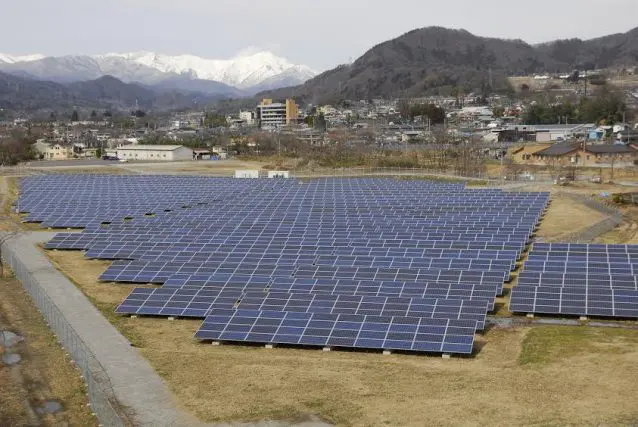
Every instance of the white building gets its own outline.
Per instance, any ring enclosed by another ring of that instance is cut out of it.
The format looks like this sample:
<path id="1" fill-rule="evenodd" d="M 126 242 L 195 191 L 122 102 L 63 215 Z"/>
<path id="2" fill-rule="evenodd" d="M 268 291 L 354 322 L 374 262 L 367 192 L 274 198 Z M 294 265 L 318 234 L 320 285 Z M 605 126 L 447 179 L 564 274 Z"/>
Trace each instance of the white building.
<path id="1" fill-rule="evenodd" d="M 193 160 L 194 155 L 192 149 L 179 145 L 129 145 L 117 148 L 116 155 L 121 160 L 159 161 L 168 161 Z"/>
<path id="2" fill-rule="evenodd" d="M 245 124 L 249 125 L 253 125 L 255 122 L 255 113 L 252 111 L 240 111 L 239 115 L 239 119 L 246 123 Z"/>

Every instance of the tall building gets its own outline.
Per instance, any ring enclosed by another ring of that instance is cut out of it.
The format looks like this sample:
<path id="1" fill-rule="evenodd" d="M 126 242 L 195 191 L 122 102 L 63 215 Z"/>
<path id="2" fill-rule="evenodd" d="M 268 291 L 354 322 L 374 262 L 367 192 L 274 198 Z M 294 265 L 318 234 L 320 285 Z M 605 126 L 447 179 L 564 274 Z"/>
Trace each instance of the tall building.
<path id="1" fill-rule="evenodd" d="M 273 103 L 271 99 L 263 99 L 261 103 L 257 107 L 257 118 L 262 128 L 274 128 L 294 124 L 298 119 L 298 107 L 293 99 L 287 99 L 285 103 Z"/>

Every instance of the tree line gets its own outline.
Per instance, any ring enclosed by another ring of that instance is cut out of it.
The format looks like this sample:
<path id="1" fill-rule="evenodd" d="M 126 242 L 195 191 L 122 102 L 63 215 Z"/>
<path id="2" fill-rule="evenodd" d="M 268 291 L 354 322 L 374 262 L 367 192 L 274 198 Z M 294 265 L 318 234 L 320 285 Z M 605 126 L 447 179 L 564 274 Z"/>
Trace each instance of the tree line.
<path id="1" fill-rule="evenodd" d="M 32 160 L 36 158 L 36 151 L 33 145 L 36 141 L 36 136 L 31 133 L 30 130 L 12 130 L 8 136 L 4 137 L 0 137 L 0 165 L 5 166 L 12 166 L 17 164 L 20 162 Z"/>
<path id="2" fill-rule="evenodd" d="M 576 103 L 566 102 L 551 104 L 534 104 L 530 106 L 523 116 L 525 124 L 551 124 L 571 122 L 572 123 L 594 123 L 597 125 L 609 125 L 623 121 L 627 108 L 622 94 L 617 92 L 605 92 L 589 98 L 584 98 Z"/>

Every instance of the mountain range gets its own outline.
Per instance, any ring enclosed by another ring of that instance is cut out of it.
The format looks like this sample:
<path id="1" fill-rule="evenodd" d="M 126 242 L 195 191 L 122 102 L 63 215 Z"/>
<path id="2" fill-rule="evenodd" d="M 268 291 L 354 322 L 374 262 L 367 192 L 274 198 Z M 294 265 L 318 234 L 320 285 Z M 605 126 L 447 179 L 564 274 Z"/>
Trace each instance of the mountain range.
<path id="1" fill-rule="evenodd" d="M 575 69 L 628 68 L 638 65 L 638 29 L 589 40 L 571 39 L 536 45 L 522 41 L 480 37 L 463 30 L 428 27 L 415 30 L 375 46 L 351 64 L 340 66 L 317 75 L 308 67 L 293 64 L 268 52 L 241 55 L 229 60 L 211 60 L 189 55 L 170 56 L 144 52 L 87 56 L 83 55 L 57 57 L 0 55 L 0 108 L 29 109 L 77 106 L 99 106 L 128 107 L 137 104 L 146 108 L 168 109 L 192 106 L 194 102 L 202 104 L 222 99 L 256 96 L 282 99 L 292 97 L 299 101 L 316 104 L 337 102 L 346 99 L 368 99 L 376 97 L 417 97 L 428 95 L 511 90 L 507 77 L 537 73 L 570 72 Z M 244 102 L 253 105 L 255 98 Z"/>
<path id="2" fill-rule="evenodd" d="M 104 76 L 94 80 L 83 81 L 64 84 L 48 81 L 35 80 L 0 72 L 0 109 L 30 112 L 80 108 L 91 109 L 100 108 L 114 110 L 127 110 L 136 107 L 146 110 L 169 110 L 193 107 L 194 103 L 201 105 L 213 103 L 222 97 L 216 95 L 203 95 L 203 93 L 172 90 L 162 90 L 150 89 L 134 83 L 125 83 L 111 76 Z"/>
<path id="3" fill-rule="evenodd" d="M 330 103 L 345 99 L 368 99 L 374 97 L 392 97 L 401 96 L 416 97 L 428 94 L 453 94 L 459 91 L 509 90 L 508 76 L 550 72 L 569 72 L 575 69 L 594 69 L 614 67 L 629 67 L 638 65 L 638 28 L 627 32 L 589 40 L 571 39 L 536 45 L 531 45 L 523 41 L 480 37 L 463 30 L 456 30 L 437 27 L 428 27 L 411 31 L 399 37 L 377 45 L 349 65 L 342 65 L 319 75 L 298 86 L 271 91 L 260 95 L 279 99 L 294 96 L 300 100 L 315 103 Z"/>
<path id="4" fill-rule="evenodd" d="M 134 53 L 110 53 L 102 55 L 74 55 L 47 57 L 40 55 L 15 56 L 0 54 L 0 71 L 28 79 L 45 80 L 64 84 L 97 79 L 106 75 L 112 76 L 126 83 L 134 83 L 163 90 L 181 90 L 202 92 L 208 95 L 245 96 L 264 90 L 299 84 L 317 74 L 307 66 L 293 64 L 288 61 L 269 52 L 258 52 L 224 60 L 207 59 L 191 55 L 168 56 L 150 52 L 136 52 Z"/>

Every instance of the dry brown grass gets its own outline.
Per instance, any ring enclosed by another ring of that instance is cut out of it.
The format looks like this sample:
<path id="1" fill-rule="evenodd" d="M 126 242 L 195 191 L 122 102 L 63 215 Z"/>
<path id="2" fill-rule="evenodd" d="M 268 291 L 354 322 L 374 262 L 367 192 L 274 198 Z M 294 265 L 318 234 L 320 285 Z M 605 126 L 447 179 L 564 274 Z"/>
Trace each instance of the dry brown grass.
<path id="1" fill-rule="evenodd" d="M 606 218 L 606 215 L 594 210 L 563 194 L 554 194 L 552 196 L 550 208 L 541 223 L 537 236 L 547 241 L 558 241 L 562 237 L 582 230 Z"/>
<path id="2" fill-rule="evenodd" d="M 25 341 L 10 350 L 19 352 L 23 360 L 19 364 L 9 367 L 0 367 L 0 425 L 5 426 L 40 425 L 51 426 L 90 426 L 98 424 L 87 406 L 86 388 L 80 377 L 80 373 L 71 363 L 55 340 L 52 333 L 19 282 L 11 278 L 1 278 L 0 283 L 0 329 L 7 328 L 24 336 Z M 60 401 L 64 409 L 61 413 L 42 417 L 35 413 L 34 409 L 48 400 Z M 5 351 L 0 346 L 0 355 Z"/>
<path id="3" fill-rule="evenodd" d="M 596 242 L 610 244 L 638 244 L 638 206 L 627 205 L 625 206 L 618 206 L 618 209 L 623 213 L 623 222 L 616 228 L 600 236 L 596 240 Z"/>
<path id="4" fill-rule="evenodd" d="M 177 173 L 205 175 L 216 175 L 233 176 L 235 170 L 242 170 L 246 169 L 255 170 L 261 170 L 264 165 L 264 162 L 237 160 L 233 159 L 231 160 L 225 160 L 211 161 L 207 160 L 158 163 L 135 163 L 118 165 L 123 169 L 133 173 L 167 173 L 165 174 Z"/>
<path id="5" fill-rule="evenodd" d="M 622 337 L 613 331 L 592 329 L 596 333 L 580 333 L 581 329 L 570 330 L 553 327 L 538 329 L 491 330 L 477 339 L 478 354 L 473 358 L 455 358 L 446 361 L 436 357 L 338 351 L 327 353 L 311 350 L 224 345 L 217 347 L 200 343 L 192 338 L 201 321 L 126 317 L 114 315 L 112 310 L 130 290 L 131 286 L 96 282 L 108 263 L 85 260 L 80 252 L 48 251 L 48 255 L 103 311 L 116 327 L 134 342 L 144 356 L 165 380 L 184 408 L 204 421 L 294 419 L 312 412 L 339 425 L 367 426 L 386 425 L 418 426 L 425 425 L 620 425 L 638 421 L 638 408 L 635 404 L 638 391 L 638 331 L 622 331 Z"/>

